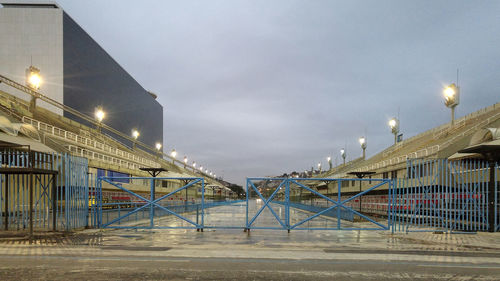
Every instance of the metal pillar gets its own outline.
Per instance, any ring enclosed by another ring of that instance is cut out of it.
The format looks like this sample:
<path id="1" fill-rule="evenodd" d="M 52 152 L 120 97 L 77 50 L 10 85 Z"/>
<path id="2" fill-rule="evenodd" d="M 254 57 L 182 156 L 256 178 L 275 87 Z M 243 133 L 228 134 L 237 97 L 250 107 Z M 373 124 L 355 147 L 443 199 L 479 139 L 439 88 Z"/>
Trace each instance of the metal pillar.
<path id="1" fill-rule="evenodd" d="M 4 223 L 4 228 L 7 232 L 8 228 L 9 216 L 9 176 L 10 175 L 6 174 L 5 185 L 5 190 L 4 201 L 5 209 L 4 214 L 5 212 Z"/>
<path id="2" fill-rule="evenodd" d="M 495 199 L 495 179 L 496 165 L 495 161 L 489 161 L 489 170 L 490 172 L 489 177 L 488 198 L 488 231 L 491 232 L 495 232 Z"/>
<path id="3" fill-rule="evenodd" d="M 56 192 L 57 188 L 56 179 L 56 174 L 52 175 L 52 213 L 53 227 L 53 231 L 56 231 L 57 227 L 57 197 Z"/>

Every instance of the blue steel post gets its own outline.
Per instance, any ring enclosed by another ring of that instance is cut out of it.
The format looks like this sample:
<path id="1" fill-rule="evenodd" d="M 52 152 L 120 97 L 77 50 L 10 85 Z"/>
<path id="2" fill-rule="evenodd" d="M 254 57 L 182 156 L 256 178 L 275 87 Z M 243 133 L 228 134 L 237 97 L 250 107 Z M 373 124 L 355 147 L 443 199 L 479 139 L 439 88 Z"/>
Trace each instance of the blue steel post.
<path id="1" fill-rule="evenodd" d="M 64 183 L 65 191 L 65 211 L 64 209 L 65 215 L 65 222 L 66 230 L 69 231 L 70 229 L 70 219 L 69 215 L 70 207 L 69 201 L 70 191 L 70 178 L 69 176 L 71 172 L 71 168 L 69 164 L 69 159 L 68 154 L 64 153 L 64 162 L 66 167 L 65 180 L 65 185 Z"/>
<path id="2" fill-rule="evenodd" d="M 290 233 L 290 180 L 288 179 L 286 179 L 285 192 L 285 214 L 286 218 L 285 219 L 286 224 L 288 233 Z"/>
<path id="3" fill-rule="evenodd" d="M 246 186 L 246 226 L 245 231 L 249 231 L 248 219 L 249 207 L 248 209 L 249 201 L 249 182 L 248 184 L 249 179 L 247 177 Z"/>
<path id="4" fill-rule="evenodd" d="M 201 209 L 202 207 L 201 214 L 201 232 L 203 232 L 204 224 L 204 210 L 205 206 L 204 201 L 205 187 L 204 178 L 202 178 L 202 196 Z"/>
<path id="5" fill-rule="evenodd" d="M 337 229 L 340 230 L 341 228 L 341 193 L 341 184 L 342 180 L 338 180 L 338 190 L 337 195 L 338 199 L 337 214 Z"/>
<path id="6" fill-rule="evenodd" d="M 498 177 L 500 170 L 498 163 L 497 163 L 495 167 L 495 193 L 494 191 L 495 199 L 494 213 L 495 215 L 495 231 L 500 231 L 500 218 L 498 214 L 499 210 L 498 211 L 498 207 L 500 203 L 498 200 L 498 185 L 499 177 Z"/>
<path id="7" fill-rule="evenodd" d="M 154 203 L 153 205 L 154 197 L 154 179 L 151 179 L 150 182 L 150 201 L 151 199 L 150 206 L 150 227 L 153 228 L 154 226 Z"/>

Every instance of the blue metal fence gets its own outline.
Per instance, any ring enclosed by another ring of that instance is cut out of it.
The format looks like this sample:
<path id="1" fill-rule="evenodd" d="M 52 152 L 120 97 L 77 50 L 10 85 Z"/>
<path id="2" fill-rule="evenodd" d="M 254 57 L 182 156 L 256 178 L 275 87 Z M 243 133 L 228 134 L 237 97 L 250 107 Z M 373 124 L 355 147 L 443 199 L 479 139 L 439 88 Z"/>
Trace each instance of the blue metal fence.
<path id="1" fill-rule="evenodd" d="M 374 216 L 353 206 L 353 201 L 358 200 L 377 189 L 389 194 L 388 198 L 392 198 L 393 181 L 388 179 L 345 179 L 323 178 L 247 178 L 247 202 L 246 229 L 285 229 L 289 231 L 293 229 L 350 230 L 367 230 L 376 229 L 388 230 L 391 224 L 390 214 L 387 208 L 381 213 L 385 216 Z M 256 224 L 264 211 L 268 209 L 276 220 L 277 224 L 273 225 L 260 226 Z M 318 186 L 318 182 L 336 186 L 332 193 L 321 193 L 318 189 L 310 186 Z M 250 214 L 248 206 L 250 201 L 254 198 L 263 204 L 255 213 Z M 311 203 L 307 205 L 299 196 L 299 201 L 295 202 L 297 193 L 302 195 L 302 191 L 306 191 Z M 353 186 L 357 186 L 359 182 L 364 184 L 363 191 L 353 191 Z M 356 219 L 362 220 L 369 224 L 350 224 Z M 342 187 L 346 183 L 350 192 L 342 194 Z M 274 209 L 273 204 L 284 206 L 284 211 Z M 318 218 L 323 221 L 305 227 L 304 223 L 318 222 Z M 263 190 L 270 194 L 267 198 L 262 194 Z M 291 211 L 300 215 L 300 217 L 294 218 Z M 348 221 L 350 225 L 343 225 Z M 270 187 L 269 182 L 274 182 Z M 334 218 L 329 221 L 324 220 Z"/>
<path id="2" fill-rule="evenodd" d="M 5 150 L 0 152 L 0 162 L 3 168 L 27 168 L 32 167 L 38 169 L 59 171 L 56 177 L 55 190 L 52 189 L 54 179 L 49 175 L 33 174 L 1 175 L 0 180 L 0 227 L 4 229 L 17 230 L 27 229 L 30 217 L 29 206 L 29 183 L 33 181 L 33 229 L 54 229 L 52 218 L 55 211 L 56 223 L 55 228 L 59 230 L 70 230 L 76 228 L 88 226 L 88 187 L 87 178 L 88 166 L 87 159 L 60 153 L 45 153 L 14 150 Z"/>
<path id="3" fill-rule="evenodd" d="M 494 228 L 496 232 L 500 232 L 500 197 L 499 192 L 500 194 L 500 188 L 499 184 L 500 180 L 500 167 L 498 163 L 496 163 L 495 168 L 495 184 L 494 197 L 495 195 L 494 202 L 495 202 L 494 213 L 495 228 Z"/>
<path id="4" fill-rule="evenodd" d="M 407 178 L 398 179 L 398 186 L 393 195 L 392 216 L 394 220 L 393 231 L 434 231 L 438 230 L 459 232 L 463 231 L 467 232 L 484 231 L 488 230 L 488 192 L 489 185 L 488 172 L 488 162 L 477 160 L 449 161 L 445 159 L 426 160 L 422 159 L 410 159 L 407 166 Z"/>
<path id="5" fill-rule="evenodd" d="M 98 177 L 96 187 L 93 191 L 96 199 L 95 211 L 98 213 L 92 216 L 95 222 L 99 227 L 106 228 L 151 229 L 192 229 L 203 230 L 205 228 L 228 227 L 226 226 L 206 225 L 207 209 L 239 203 L 242 200 L 228 200 L 220 198 L 217 200 L 213 198 L 208 199 L 205 192 L 205 182 L 204 178 L 192 177 L 184 177 L 180 178 L 174 177 Z M 131 196 L 131 200 L 127 202 L 102 202 L 102 196 L 103 184 L 109 185 L 107 188 L 117 189 Z M 131 182 L 139 180 L 145 180 L 149 182 L 149 188 L 146 196 L 140 194 L 125 187 L 121 183 L 125 179 Z M 158 192 L 156 186 L 156 181 L 172 181 L 183 182 L 184 185 L 170 192 L 165 193 L 164 191 Z M 179 201 L 173 197 L 181 195 L 186 197 Z M 187 199 L 189 198 L 188 188 L 191 194 L 191 199 Z"/>

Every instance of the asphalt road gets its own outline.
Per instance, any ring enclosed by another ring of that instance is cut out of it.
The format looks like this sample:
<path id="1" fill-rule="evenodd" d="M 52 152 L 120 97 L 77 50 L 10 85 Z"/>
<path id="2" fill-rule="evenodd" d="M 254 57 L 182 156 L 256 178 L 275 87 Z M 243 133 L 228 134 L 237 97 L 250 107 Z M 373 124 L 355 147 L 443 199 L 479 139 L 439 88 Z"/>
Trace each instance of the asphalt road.
<path id="1" fill-rule="evenodd" d="M 0 256 L 0 280 L 500 280 L 500 267 L 496 264 L 482 263 L 478 264 L 468 263 L 414 262 L 387 260 L 381 261 L 363 260 L 361 252 L 359 260 L 322 260 L 306 259 L 302 260 L 272 259 L 212 258 L 190 258 L 156 257 L 146 256 L 82 257 L 69 255 L 55 256 Z"/>

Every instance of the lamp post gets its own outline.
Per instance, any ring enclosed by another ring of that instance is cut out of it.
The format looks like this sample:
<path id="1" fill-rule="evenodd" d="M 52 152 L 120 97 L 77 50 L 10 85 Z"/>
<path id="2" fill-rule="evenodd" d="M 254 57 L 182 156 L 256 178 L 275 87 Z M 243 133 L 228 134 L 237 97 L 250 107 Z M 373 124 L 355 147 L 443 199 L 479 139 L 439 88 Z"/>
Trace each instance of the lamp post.
<path id="1" fill-rule="evenodd" d="M 37 68 L 31 65 L 27 70 L 26 68 L 26 85 L 30 88 L 36 91 L 40 88 L 42 81 L 40 74 L 40 70 Z M 29 111 L 33 113 L 36 107 L 36 102 L 37 96 L 32 96 L 30 101 L 29 110 Z"/>
<path id="2" fill-rule="evenodd" d="M 344 148 L 343 148 L 340 150 L 341 156 L 343 159 L 343 165 L 345 165 L 346 156 L 346 152 Z"/>
<path id="3" fill-rule="evenodd" d="M 175 158 L 176 160 L 177 153 L 175 149 L 172 149 L 171 153 L 170 154 L 171 158 L 172 156 L 172 163 L 175 163 Z"/>
<path id="4" fill-rule="evenodd" d="M 321 163 L 318 163 L 317 165 L 318 167 L 319 173 L 321 173 Z"/>
<path id="5" fill-rule="evenodd" d="M 330 156 L 328 156 L 327 159 L 329 166 L 329 170 L 333 169 L 332 168 L 332 161 L 330 160 L 332 160 Z"/>
<path id="6" fill-rule="evenodd" d="M 394 144 L 398 143 L 397 142 L 397 136 L 399 132 L 399 121 L 396 117 L 392 117 L 394 118 L 390 119 L 388 123 L 390 128 L 391 128 L 391 132 L 394 134 Z"/>
<path id="7" fill-rule="evenodd" d="M 183 160 L 184 164 L 184 168 L 186 168 L 188 161 L 187 155 L 186 157 L 185 155 Z"/>
<path id="8" fill-rule="evenodd" d="M 445 100 L 444 102 L 447 107 L 451 109 L 451 126 L 455 125 L 454 124 L 455 116 L 455 107 L 459 104 L 460 100 L 460 88 L 454 83 L 453 83 L 443 89 L 443 92 Z"/>
<path id="9" fill-rule="evenodd" d="M 362 158 L 365 159 L 366 153 L 365 155 L 367 145 L 366 138 L 363 136 L 359 138 L 359 142 L 361 146 L 362 150 Z"/>
<path id="10" fill-rule="evenodd" d="M 98 132 L 101 133 L 102 123 L 103 119 L 104 119 L 106 114 L 105 113 L 102 108 L 102 107 L 99 106 L 95 108 L 95 112 L 94 114 L 96 119 L 98 123 L 97 128 Z"/>
<path id="11" fill-rule="evenodd" d="M 133 129 L 132 132 L 132 136 L 134 139 L 133 145 L 133 149 L 137 148 L 136 147 L 136 142 L 138 138 L 140 135 L 139 131 L 137 129 Z"/>
<path id="12" fill-rule="evenodd" d="M 158 152 L 159 156 L 160 158 L 162 153 L 161 151 L 162 145 L 162 144 L 158 142 L 157 142 L 155 146 Z"/>

